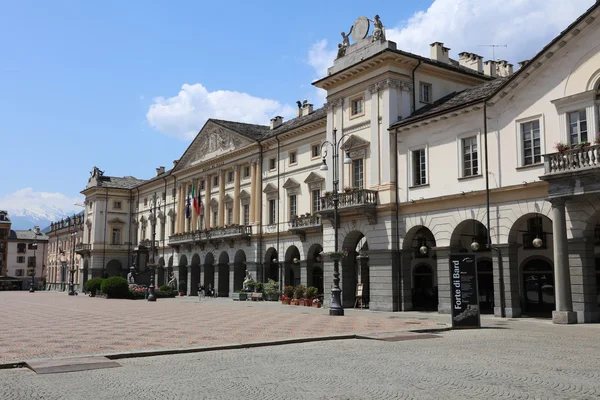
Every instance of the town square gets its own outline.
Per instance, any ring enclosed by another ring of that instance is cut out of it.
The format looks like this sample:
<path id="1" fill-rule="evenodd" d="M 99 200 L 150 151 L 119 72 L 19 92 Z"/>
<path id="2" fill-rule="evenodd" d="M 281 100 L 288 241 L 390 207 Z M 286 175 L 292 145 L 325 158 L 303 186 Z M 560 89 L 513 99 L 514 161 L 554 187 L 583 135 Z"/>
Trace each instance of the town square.
<path id="1" fill-rule="evenodd" d="M 124 5 L 11 5 L 0 33 L 14 38 L 7 49 L 9 64 L 0 67 L 0 88 L 6 88 L 6 141 L 6 161 L 14 170 L 4 169 L 0 196 L 0 399 L 161 398 L 435 399 L 440 398 L 600 398 L 600 72 L 600 2 L 431 0 L 373 6 L 353 0 L 343 7 L 332 4 L 252 6 L 246 2 Z M 26 136 L 30 162 L 24 162 L 21 138 Z M 32 31 L 17 22 L 30 19 Z"/>

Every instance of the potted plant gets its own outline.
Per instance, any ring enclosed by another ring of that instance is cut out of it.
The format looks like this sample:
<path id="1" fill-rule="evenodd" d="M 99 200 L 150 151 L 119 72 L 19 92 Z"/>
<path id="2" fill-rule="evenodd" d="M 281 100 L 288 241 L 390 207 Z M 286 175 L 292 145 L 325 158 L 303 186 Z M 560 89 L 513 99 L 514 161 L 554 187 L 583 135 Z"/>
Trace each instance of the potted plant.
<path id="1" fill-rule="evenodd" d="M 344 192 L 346 193 L 350 193 L 352 191 L 352 187 L 348 186 L 345 186 L 344 188 Z"/>
<path id="2" fill-rule="evenodd" d="M 600 145 L 600 133 L 599 133 L 595 136 L 594 140 L 594 144 L 596 145 Z"/>
<path id="3" fill-rule="evenodd" d="M 263 293 L 264 287 L 264 283 L 259 281 L 257 283 L 256 281 L 255 290 L 253 290 L 257 293 Z"/>
<path id="4" fill-rule="evenodd" d="M 257 283 L 253 280 L 251 280 L 247 282 L 247 287 L 249 291 L 254 292 L 254 290 L 256 286 Z"/>
<path id="5" fill-rule="evenodd" d="M 243 301 L 247 300 L 247 293 L 242 290 L 239 290 L 232 293 L 232 299 L 235 301 Z"/>
<path id="6" fill-rule="evenodd" d="M 567 150 L 571 150 L 571 146 L 567 143 L 561 142 L 556 142 L 555 145 L 556 150 L 561 153 Z"/>
<path id="7" fill-rule="evenodd" d="M 312 307 L 319 308 L 322 306 L 321 301 L 317 298 L 315 299 L 314 299 L 312 303 Z"/>
<path id="8" fill-rule="evenodd" d="M 280 293 L 279 291 L 279 287 L 277 282 L 271 279 L 269 279 L 267 283 L 264 286 L 264 290 L 267 297 L 267 300 L 272 301 L 276 301 L 279 297 Z"/>
<path id="9" fill-rule="evenodd" d="M 180 297 L 184 296 L 187 291 L 186 281 L 185 280 L 181 280 L 179 284 L 179 295 Z"/>
<path id="10" fill-rule="evenodd" d="M 280 297 L 281 303 L 285 305 L 289 305 L 291 301 L 291 299 L 287 296 L 283 295 Z"/>
<path id="11" fill-rule="evenodd" d="M 297 300 L 296 305 L 300 305 L 304 306 L 305 300 L 306 289 L 304 285 L 300 284 L 295 288 L 294 295 L 294 299 Z"/>
<path id="12" fill-rule="evenodd" d="M 338 261 L 348 256 L 348 251 L 346 250 L 339 250 L 341 251 L 337 251 L 326 253 L 324 254 L 326 255 L 333 261 Z"/>
<path id="13" fill-rule="evenodd" d="M 307 288 L 306 293 L 306 297 L 305 306 L 312 306 L 314 300 L 318 294 L 318 289 L 315 287 L 311 286 Z"/>

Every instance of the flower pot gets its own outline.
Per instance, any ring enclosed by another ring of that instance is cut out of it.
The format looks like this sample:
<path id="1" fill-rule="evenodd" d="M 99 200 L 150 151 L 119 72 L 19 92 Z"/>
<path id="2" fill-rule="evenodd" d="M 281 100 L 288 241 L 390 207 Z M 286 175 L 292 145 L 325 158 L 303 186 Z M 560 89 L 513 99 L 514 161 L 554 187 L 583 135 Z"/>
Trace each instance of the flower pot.
<path id="1" fill-rule="evenodd" d="M 182 297 L 186 294 L 183 292 L 179 292 L 179 296 Z"/>
<path id="2" fill-rule="evenodd" d="M 287 298 L 289 299 L 284 299 L 282 300 L 282 304 L 286 305 L 290 305 L 291 301 L 291 299 Z"/>
<path id="3" fill-rule="evenodd" d="M 321 303 L 314 303 L 313 302 L 312 307 L 316 308 L 320 308 L 321 307 Z"/>
<path id="4" fill-rule="evenodd" d="M 311 307 L 313 304 L 313 300 L 311 299 L 305 299 L 305 301 L 304 305 L 308 307 Z"/>

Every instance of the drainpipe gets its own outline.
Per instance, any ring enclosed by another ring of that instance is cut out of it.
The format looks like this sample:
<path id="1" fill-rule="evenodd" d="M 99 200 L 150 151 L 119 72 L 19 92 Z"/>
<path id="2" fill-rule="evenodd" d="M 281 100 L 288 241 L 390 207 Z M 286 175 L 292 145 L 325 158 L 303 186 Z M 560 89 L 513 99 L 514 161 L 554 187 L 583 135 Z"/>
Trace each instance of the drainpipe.
<path id="1" fill-rule="evenodd" d="M 105 209 L 104 216 L 105 222 L 104 226 L 103 239 L 104 244 L 103 247 L 103 252 L 102 271 L 102 278 L 104 278 L 105 270 L 105 265 L 106 245 L 106 237 L 107 219 L 107 215 L 108 195 L 108 187 L 106 188 Z"/>
<path id="2" fill-rule="evenodd" d="M 416 96 L 415 77 L 415 73 L 416 71 L 422 63 L 422 62 L 423 61 L 419 60 L 417 66 L 412 70 L 411 75 L 413 89 L 412 92 L 412 112 L 416 112 Z"/>
<path id="3" fill-rule="evenodd" d="M 397 269 L 398 277 L 398 311 L 402 310 L 402 297 L 401 274 L 401 269 L 402 265 L 401 260 L 400 246 L 399 223 L 399 190 L 398 157 L 398 129 L 396 128 L 394 132 L 394 165 L 395 187 L 395 218 L 396 222 L 395 233 L 396 237 L 394 242 L 396 246 L 396 257 L 395 264 Z"/>
<path id="4" fill-rule="evenodd" d="M 492 246 L 491 235 L 490 230 L 491 226 L 490 217 L 490 199 L 489 176 L 488 153 L 488 138 L 487 115 L 487 104 L 484 100 L 483 108 L 484 128 L 484 140 L 485 174 L 486 196 L 486 211 L 487 245 L 490 250 L 494 250 L 498 252 L 498 274 L 500 306 L 500 316 L 505 318 L 505 297 L 504 288 L 503 265 L 502 255 L 500 249 Z"/>
<path id="5" fill-rule="evenodd" d="M 282 264 L 280 259 L 280 254 L 281 254 L 279 246 L 280 244 L 280 220 L 279 222 L 280 214 L 280 206 L 279 208 L 280 200 L 279 198 L 280 194 L 280 141 L 276 135 L 277 145 L 277 188 L 278 192 L 276 204 L 277 204 L 277 239 L 276 244 L 277 242 L 277 256 L 279 269 L 279 273 L 280 293 L 283 289 L 283 283 Z"/>

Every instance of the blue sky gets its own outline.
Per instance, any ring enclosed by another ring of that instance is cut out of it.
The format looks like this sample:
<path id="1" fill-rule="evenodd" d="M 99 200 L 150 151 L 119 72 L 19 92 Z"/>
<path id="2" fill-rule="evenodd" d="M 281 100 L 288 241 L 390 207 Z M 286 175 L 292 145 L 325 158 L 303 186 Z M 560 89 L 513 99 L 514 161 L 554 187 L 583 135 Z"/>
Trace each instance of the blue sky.
<path id="1" fill-rule="evenodd" d="M 445 41 L 455 59 L 460 51 L 472 51 L 490 58 L 490 48 L 479 47 L 479 41 L 510 44 L 500 56 L 514 63 L 531 56 L 592 4 L 594 0 L 573 0 L 568 7 L 557 0 L 504 1 L 446 0 L 374 2 L 354 1 L 251 2 L 245 1 L 212 2 L 194 1 L 105 1 L 3 2 L 0 19 L 0 122 L 4 167 L 1 177 L 0 208 L 34 207 L 46 201 L 66 210 L 85 185 L 94 164 L 110 175 L 150 178 L 158 165 L 170 166 L 188 146 L 191 137 L 209 116 L 268 124 L 268 119 L 278 113 L 289 114 L 296 100 L 307 98 L 319 105 L 324 97 L 310 85 L 331 61 L 342 30 L 346 32 L 358 16 L 380 14 L 390 37 L 403 49 L 428 56 L 430 41 Z"/>

